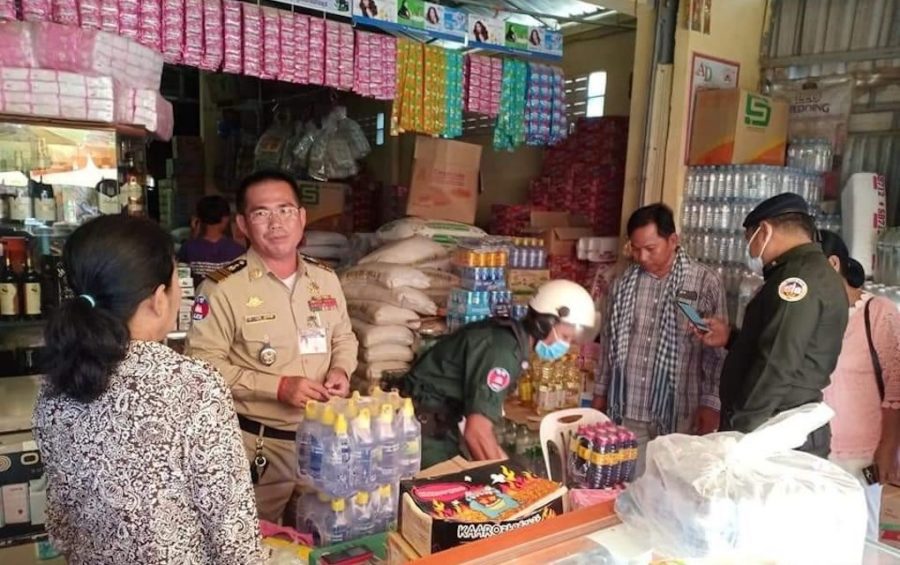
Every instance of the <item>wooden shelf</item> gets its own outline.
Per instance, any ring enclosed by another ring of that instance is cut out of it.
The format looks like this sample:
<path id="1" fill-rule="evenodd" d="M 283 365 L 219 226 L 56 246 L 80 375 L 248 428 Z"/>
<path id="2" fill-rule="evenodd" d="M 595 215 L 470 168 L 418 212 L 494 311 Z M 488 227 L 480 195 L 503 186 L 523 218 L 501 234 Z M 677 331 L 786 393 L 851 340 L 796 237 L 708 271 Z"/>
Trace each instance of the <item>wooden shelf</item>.
<path id="1" fill-rule="evenodd" d="M 103 130 L 114 131 L 119 134 L 128 136 L 143 137 L 148 136 L 148 132 L 143 126 L 127 124 L 121 124 L 68 119 L 25 115 L 5 114 L 0 114 L 0 122 L 15 123 L 26 125 L 45 127 L 54 127 L 95 130 Z"/>

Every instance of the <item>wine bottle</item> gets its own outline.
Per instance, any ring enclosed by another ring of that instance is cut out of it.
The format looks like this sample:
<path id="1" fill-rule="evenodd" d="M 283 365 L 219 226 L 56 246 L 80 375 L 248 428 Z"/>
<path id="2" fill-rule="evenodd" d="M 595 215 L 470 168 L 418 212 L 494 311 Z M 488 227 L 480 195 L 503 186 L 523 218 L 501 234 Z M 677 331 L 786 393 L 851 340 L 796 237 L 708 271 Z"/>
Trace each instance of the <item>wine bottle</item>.
<path id="1" fill-rule="evenodd" d="M 12 264 L 8 254 L 4 254 L 3 259 L 3 267 L 0 273 L 0 321 L 13 321 L 18 319 L 20 315 L 21 309 L 18 280 L 12 268 Z"/>
<path id="2" fill-rule="evenodd" d="M 34 320 L 42 318 L 42 298 L 41 279 L 39 274 L 34 268 L 31 256 L 29 255 L 26 261 L 26 268 L 23 274 L 21 287 L 24 298 L 24 315 L 26 319 Z"/>

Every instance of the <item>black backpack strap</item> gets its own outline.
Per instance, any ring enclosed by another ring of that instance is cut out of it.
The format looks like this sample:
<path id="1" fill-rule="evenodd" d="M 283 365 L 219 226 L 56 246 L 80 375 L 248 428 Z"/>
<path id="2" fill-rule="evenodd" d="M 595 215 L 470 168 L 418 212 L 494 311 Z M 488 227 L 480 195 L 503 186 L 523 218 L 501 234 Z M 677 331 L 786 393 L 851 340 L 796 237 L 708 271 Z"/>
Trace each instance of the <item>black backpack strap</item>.
<path id="1" fill-rule="evenodd" d="M 869 299 L 864 308 L 864 316 L 867 341 L 880 396 L 883 402 L 885 395 L 885 388 L 882 369 L 873 340 L 871 326 L 870 306 L 873 299 Z"/>

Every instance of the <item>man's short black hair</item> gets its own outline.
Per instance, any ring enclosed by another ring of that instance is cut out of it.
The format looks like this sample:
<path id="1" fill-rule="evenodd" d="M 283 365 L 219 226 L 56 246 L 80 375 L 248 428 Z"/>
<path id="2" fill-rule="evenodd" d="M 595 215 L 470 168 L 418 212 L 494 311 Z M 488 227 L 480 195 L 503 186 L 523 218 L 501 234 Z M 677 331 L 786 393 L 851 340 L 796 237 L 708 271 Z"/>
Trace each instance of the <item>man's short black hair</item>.
<path id="1" fill-rule="evenodd" d="M 814 219 L 809 215 L 797 213 L 790 213 L 766 219 L 765 221 L 771 224 L 774 228 L 778 229 L 804 233 L 811 240 L 816 240 L 817 232 Z M 754 230 L 759 227 L 759 225 L 748 228 Z"/>
<path id="2" fill-rule="evenodd" d="M 666 204 L 658 203 L 642 207 L 635 211 L 630 217 L 627 224 L 627 233 L 630 238 L 635 231 L 651 224 L 655 224 L 659 237 L 668 238 L 676 233 L 676 229 L 673 212 Z"/>
<path id="3" fill-rule="evenodd" d="M 299 186 L 296 180 L 293 176 L 282 170 L 274 169 L 262 169 L 254 172 L 245 177 L 241 182 L 238 188 L 236 196 L 236 203 L 238 212 L 243 214 L 246 210 L 246 195 L 248 190 L 257 184 L 267 181 L 283 181 L 290 185 L 295 195 L 299 207 L 301 204 L 301 199 Z"/>
<path id="4" fill-rule="evenodd" d="M 202 197 L 197 203 L 196 208 L 196 216 L 203 225 L 217 225 L 231 213 L 230 206 L 226 199 L 221 196 L 215 195 Z"/>

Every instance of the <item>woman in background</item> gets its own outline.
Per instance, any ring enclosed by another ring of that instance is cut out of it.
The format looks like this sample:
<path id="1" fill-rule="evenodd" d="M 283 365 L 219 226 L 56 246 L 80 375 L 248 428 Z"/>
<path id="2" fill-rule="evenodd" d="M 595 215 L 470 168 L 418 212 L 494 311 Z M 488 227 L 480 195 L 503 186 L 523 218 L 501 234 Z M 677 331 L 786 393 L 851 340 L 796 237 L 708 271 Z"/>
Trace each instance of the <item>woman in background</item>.
<path id="1" fill-rule="evenodd" d="M 882 485 L 898 478 L 898 445 L 900 441 L 900 312 L 890 300 L 873 296 L 861 290 L 866 276 L 862 265 L 850 257 L 846 245 L 838 235 L 824 230 L 820 232 L 823 250 L 833 267 L 843 276 L 850 305 L 850 314 L 836 368 L 831 377 L 831 384 L 824 392 L 825 402 L 835 410 L 836 416 L 831 422 L 832 435 L 830 460 L 860 480 L 865 488 L 868 511 L 867 539 L 878 540 Z"/>
<path id="2" fill-rule="evenodd" d="M 174 326 L 180 301 L 172 239 L 151 221 L 123 216 L 104 216 L 79 227 L 66 242 L 63 261 L 74 297 L 61 305 L 51 318 L 46 329 L 47 378 L 35 408 L 34 429 L 48 477 L 48 529 L 55 546 L 64 554 L 69 564 L 251 564 L 263 561 L 256 511 L 246 459 L 229 390 L 214 368 L 180 355 L 160 343 Z"/>

